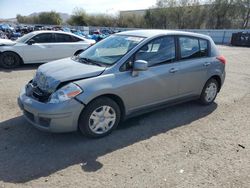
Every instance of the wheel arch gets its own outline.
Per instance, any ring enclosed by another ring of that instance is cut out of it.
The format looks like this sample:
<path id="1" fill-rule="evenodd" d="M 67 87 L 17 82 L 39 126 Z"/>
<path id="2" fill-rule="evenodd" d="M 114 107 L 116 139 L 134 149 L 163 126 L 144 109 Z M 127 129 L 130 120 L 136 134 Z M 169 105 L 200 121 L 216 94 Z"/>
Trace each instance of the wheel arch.
<path id="1" fill-rule="evenodd" d="M 218 75 L 214 75 L 210 77 L 207 81 L 211 79 L 215 79 L 218 83 L 218 88 L 219 86 L 218 91 L 219 93 L 222 85 L 222 81 L 220 76 Z"/>
<path id="2" fill-rule="evenodd" d="M 10 52 L 16 54 L 20 59 L 20 63 L 23 64 L 24 64 L 23 58 L 16 52 L 11 50 L 5 50 L 7 51 L 2 51 L 0 52 L 0 56 L 5 53 L 8 52 Z"/>
<path id="3" fill-rule="evenodd" d="M 107 97 L 111 99 L 118 104 L 119 107 L 121 111 L 121 119 L 122 121 L 125 117 L 126 113 L 126 108 L 123 100 L 122 99 L 122 98 L 115 94 L 110 94 L 106 93 L 108 94 L 102 94 L 95 97 L 89 101 L 86 105 L 87 105 L 94 100 L 95 100 L 102 97 Z"/>

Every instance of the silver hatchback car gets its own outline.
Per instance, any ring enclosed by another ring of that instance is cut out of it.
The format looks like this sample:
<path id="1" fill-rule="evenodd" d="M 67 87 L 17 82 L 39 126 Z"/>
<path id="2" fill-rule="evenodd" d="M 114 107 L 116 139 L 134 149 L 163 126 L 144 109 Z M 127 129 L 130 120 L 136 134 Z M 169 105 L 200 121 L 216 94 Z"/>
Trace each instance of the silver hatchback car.
<path id="1" fill-rule="evenodd" d="M 199 99 L 201 103 L 207 105 L 212 103 L 215 99 L 223 84 L 225 77 L 225 65 L 226 61 L 224 57 L 220 55 L 212 39 L 208 36 L 192 33 L 176 31 L 158 30 L 139 30 L 118 33 L 107 38 L 89 48 L 77 56 L 72 57 L 51 62 L 40 66 L 37 71 L 34 77 L 22 90 L 18 99 L 18 103 L 28 121 L 39 129 L 54 132 L 66 132 L 79 130 L 86 135 L 92 137 L 101 137 L 106 135 L 116 128 L 121 121 L 129 117 L 137 115 L 158 108 L 172 104 L 190 100 Z"/>

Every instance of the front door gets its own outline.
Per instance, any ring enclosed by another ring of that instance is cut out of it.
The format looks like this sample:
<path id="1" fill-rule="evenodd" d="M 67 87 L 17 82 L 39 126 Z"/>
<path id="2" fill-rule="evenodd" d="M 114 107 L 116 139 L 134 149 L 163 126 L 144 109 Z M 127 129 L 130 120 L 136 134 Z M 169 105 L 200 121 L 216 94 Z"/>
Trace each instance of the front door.
<path id="1" fill-rule="evenodd" d="M 142 47 L 132 58 L 133 62 L 137 60 L 143 60 L 147 61 L 149 66 L 148 70 L 139 72 L 139 75 L 135 77 L 131 75 L 131 69 L 125 64 L 126 70 L 117 75 L 118 79 L 126 83 L 123 87 L 123 89 L 120 94 L 124 98 L 126 99 L 127 110 L 131 112 L 141 108 L 168 101 L 174 99 L 178 97 L 179 73 L 179 64 L 175 62 L 176 58 L 175 37 L 171 36 L 165 36 L 153 40 L 147 44 Z"/>
<path id="2" fill-rule="evenodd" d="M 40 33 L 42 34 L 38 34 L 31 38 L 30 40 L 33 40 L 34 43 L 30 45 L 28 44 L 24 45 L 22 50 L 23 52 L 23 58 L 25 63 L 41 63 L 50 61 L 52 56 L 53 56 L 53 44 L 54 40 L 53 35 L 52 33 Z"/>

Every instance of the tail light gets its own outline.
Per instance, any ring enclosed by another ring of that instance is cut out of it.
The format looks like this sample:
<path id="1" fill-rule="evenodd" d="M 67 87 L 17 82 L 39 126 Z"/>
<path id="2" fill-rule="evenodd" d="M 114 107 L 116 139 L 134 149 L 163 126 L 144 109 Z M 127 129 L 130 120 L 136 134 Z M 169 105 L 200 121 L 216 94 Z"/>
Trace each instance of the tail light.
<path id="1" fill-rule="evenodd" d="M 222 55 L 219 56 L 215 58 L 221 62 L 221 63 L 226 64 L 226 60 L 224 56 Z"/>

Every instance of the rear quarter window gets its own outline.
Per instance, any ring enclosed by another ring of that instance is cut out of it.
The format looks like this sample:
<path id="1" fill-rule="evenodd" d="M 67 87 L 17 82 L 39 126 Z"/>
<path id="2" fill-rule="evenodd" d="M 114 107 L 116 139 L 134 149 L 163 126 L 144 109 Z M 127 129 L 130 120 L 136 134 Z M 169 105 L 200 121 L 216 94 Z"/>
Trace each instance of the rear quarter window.
<path id="1" fill-rule="evenodd" d="M 80 38 L 70 35 L 66 34 L 55 34 L 56 38 L 56 42 L 62 43 L 65 42 L 77 42 L 81 40 Z"/>
<path id="2" fill-rule="evenodd" d="M 71 36 L 74 43 L 75 42 L 83 41 L 83 40 L 77 37 L 73 36 Z"/>
<path id="3" fill-rule="evenodd" d="M 208 47 L 209 49 L 208 41 L 203 39 L 199 39 L 200 45 L 200 57 L 207 57 L 208 55 Z"/>

